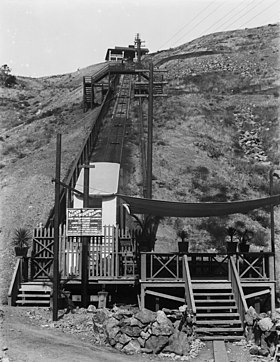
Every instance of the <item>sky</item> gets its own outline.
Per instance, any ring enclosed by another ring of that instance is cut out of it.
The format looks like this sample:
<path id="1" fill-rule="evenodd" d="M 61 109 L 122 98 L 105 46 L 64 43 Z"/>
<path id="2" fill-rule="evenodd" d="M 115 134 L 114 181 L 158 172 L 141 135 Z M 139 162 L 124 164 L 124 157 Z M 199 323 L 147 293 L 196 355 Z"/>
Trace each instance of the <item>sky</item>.
<path id="1" fill-rule="evenodd" d="M 107 48 L 132 45 L 137 32 L 144 41 L 144 45 L 152 52 L 177 46 L 204 35 L 215 32 L 255 27 L 280 22 L 280 0 L 1 0 L 0 25 L 0 65 L 7 64 L 13 70 L 11 74 L 36 77 L 68 73 L 93 64 L 103 62 Z"/>

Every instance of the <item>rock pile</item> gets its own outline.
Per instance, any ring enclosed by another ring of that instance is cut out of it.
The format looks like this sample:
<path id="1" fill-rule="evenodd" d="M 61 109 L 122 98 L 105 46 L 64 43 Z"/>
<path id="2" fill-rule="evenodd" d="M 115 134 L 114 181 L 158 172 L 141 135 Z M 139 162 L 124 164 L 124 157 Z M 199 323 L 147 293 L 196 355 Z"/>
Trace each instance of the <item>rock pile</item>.
<path id="1" fill-rule="evenodd" d="M 247 341 L 253 343 L 252 347 L 250 349 L 250 354 L 255 355 L 266 356 L 270 355 L 273 356 L 275 352 L 275 346 L 279 343 L 280 339 L 280 308 L 275 310 L 277 311 L 273 315 L 264 313 L 258 314 L 253 307 L 250 307 L 245 317 L 246 329 L 246 335 Z"/>
<path id="2" fill-rule="evenodd" d="M 87 309 L 78 307 L 70 313 L 66 313 L 66 308 L 60 316 L 58 321 L 53 322 L 48 308 L 34 308 L 27 312 L 27 316 L 36 323 L 40 323 L 42 328 L 55 328 L 67 333 L 79 335 L 79 338 L 86 339 L 95 344 L 104 345 L 108 344 L 122 352 L 129 354 L 138 353 L 151 353 L 171 356 L 182 359 L 197 355 L 204 344 L 199 340 L 194 338 L 193 321 L 193 315 L 188 312 L 186 304 L 178 309 L 174 310 L 165 309 L 154 312 L 147 309 L 139 310 L 139 308 L 132 306 L 97 309 L 94 305 L 90 305 Z"/>
<path id="3" fill-rule="evenodd" d="M 141 352 L 146 353 L 153 353 L 157 354 L 161 352 L 166 353 L 173 353 L 182 356 L 188 354 L 191 348 L 191 343 L 193 339 L 192 320 L 191 315 L 187 315 L 182 311 L 159 310 L 158 312 L 153 312 L 147 309 L 135 311 L 124 309 L 115 308 L 107 315 L 102 324 L 95 323 L 97 329 L 104 329 L 108 343 L 113 347 L 123 352 L 130 354 Z M 99 316 L 100 312 L 98 311 L 94 313 L 93 320 L 100 320 Z"/>
<path id="4" fill-rule="evenodd" d="M 245 158 L 259 162 L 266 163 L 268 158 L 265 153 L 264 148 L 262 141 L 262 137 L 261 132 L 263 132 L 264 127 L 261 127 L 260 121 L 251 108 L 247 107 L 246 109 L 242 109 L 234 113 L 235 122 L 238 132 L 239 138 L 239 142 L 240 146 L 244 152 Z"/>

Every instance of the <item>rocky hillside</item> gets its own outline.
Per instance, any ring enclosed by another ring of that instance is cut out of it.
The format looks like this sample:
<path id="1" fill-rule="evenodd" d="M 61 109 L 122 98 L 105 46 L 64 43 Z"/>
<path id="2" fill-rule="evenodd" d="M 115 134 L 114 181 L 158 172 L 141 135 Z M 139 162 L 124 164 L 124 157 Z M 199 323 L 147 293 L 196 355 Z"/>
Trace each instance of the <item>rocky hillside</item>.
<path id="1" fill-rule="evenodd" d="M 154 100 L 154 174 L 153 197 L 160 199 L 195 202 L 244 200 L 265 197 L 269 194 L 269 171 L 271 167 L 279 169 L 279 144 L 280 138 L 279 115 L 279 25 L 270 25 L 264 27 L 213 34 L 205 36 L 179 47 L 147 56 L 147 62 L 151 59 L 160 69 L 168 71 L 165 76 L 168 82 L 165 91 L 169 97 Z M 225 250 L 226 227 L 234 225 L 242 225 L 254 231 L 254 241 L 251 250 L 270 250 L 269 210 L 253 210 L 247 215 L 235 215 L 223 218 L 185 219 L 167 218 L 160 223 L 156 250 L 177 250 L 176 239 L 176 230 L 184 228 L 188 231 L 191 251 L 212 250 Z M 135 183 L 142 184 L 136 173 L 127 192 L 136 194 Z M 279 249 L 280 216 L 278 207 L 276 217 L 276 237 Z M 273 193 L 279 193 L 280 188 L 279 180 L 275 179 Z M 135 114 L 137 118 L 137 104 L 134 103 Z"/>
<path id="2" fill-rule="evenodd" d="M 167 71 L 165 76 L 168 83 L 165 89 L 168 98 L 154 100 L 154 177 L 153 192 L 154 198 L 183 201 L 222 201 L 243 200 L 267 196 L 269 191 L 268 172 L 271 167 L 280 168 L 279 163 L 279 25 L 271 25 L 263 27 L 208 35 L 178 47 L 147 56 L 146 61 L 152 60 L 156 66 Z M 45 221 L 54 201 L 54 187 L 51 182 L 55 168 L 55 140 L 57 131 L 62 133 L 62 176 L 66 176 L 69 168 L 78 152 L 97 109 L 84 114 L 81 106 L 82 96 L 82 76 L 98 70 L 98 64 L 73 73 L 36 79 L 19 77 L 14 88 L 0 88 L 1 137 L 0 142 L 1 203 L 0 264 L 2 268 L 0 285 L 4 297 L 14 262 L 10 241 L 15 227 L 33 227 Z M 224 250 L 225 227 L 236 222 L 242 222 L 255 232 L 255 248 L 269 250 L 269 210 L 256 210 L 245 216 L 237 215 L 222 218 L 184 219 L 167 218 L 161 222 L 156 248 L 176 250 L 176 231 L 187 227 L 192 251 L 212 248 Z M 128 167 L 127 172 L 130 176 L 125 191 L 132 195 L 141 193 L 141 180 L 139 169 L 138 130 L 136 122 L 132 122 L 126 157 Z M 132 103 L 132 120 L 138 119 L 137 101 Z M 274 192 L 280 192 L 280 183 L 275 180 Z M 280 234 L 280 225 L 276 224 L 277 239 Z"/>
<path id="3" fill-rule="evenodd" d="M 54 185 L 51 181 L 55 174 L 55 161 L 56 135 L 59 131 L 62 135 L 62 178 L 66 177 L 67 173 L 80 149 L 98 109 L 84 113 L 82 107 L 82 76 L 98 71 L 100 65 L 94 65 L 70 74 L 60 75 L 35 79 L 23 77 L 17 77 L 17 83 L 13 88 L 0 87 L 0 123 L 1 127 L 0 148 L 1 159 L 0 164 L 1 183 L 0 232 L 0 296 L 5 297 L 15 260 L 13 253 L 13 249 L 10 245 L 15 228 L 23 227 L 31 229 L 41 223 L 45 223 L 54 204 Z"/>

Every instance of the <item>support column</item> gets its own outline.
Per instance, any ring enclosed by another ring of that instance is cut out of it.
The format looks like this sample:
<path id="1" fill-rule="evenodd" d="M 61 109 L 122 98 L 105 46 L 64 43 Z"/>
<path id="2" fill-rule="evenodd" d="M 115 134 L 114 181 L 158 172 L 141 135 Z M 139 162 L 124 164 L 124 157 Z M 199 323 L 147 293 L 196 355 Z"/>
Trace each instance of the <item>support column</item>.
<path id="1" fill-rule="evenodd" d="M 147 156 L 147 198 L 152 199 L 152 169 L 153 153 L 153 149 L 152 145 L 153 141 L 153 63 L 150 63 L 149 68 L 149 95 L 148 116 L 148 135 Z"/>
<path id="2" fill-rule="evenodd" d="M 60 181 L 61 159 L 61 134 L 57 134 L 56 158 L 56 166 L 55 189 L 55 203 L 54 226 L 54 233 L 53 262 L 53 321 L 58 321 L 58 308 L 59 286 L 59 238 L 60 206 Z"/>
<path id="3" fill-rule="evenodd" d="M 145 307 L 145 289 L 146 289 L 141 283 L 141 309 L 142 311 Z"/>
<path id="4" fill-rule="evenodd" d="M 81 283 L 82 293 L 82 305 L 85 309 L 88 305 L 89 300 L 88 295 L 88 249 L 89 237 L 87 236 L 83 236 L 82 239 L 82 279 Z M 84 208 L 88 208 L 89 204 L 89 165 L 88 158 L 86 157 L 84 165 L 84 195 L 83 206 Z"/>
<path id="5" fill-rule="evenodd" d="M 271 312 L 274 313 L 275 311 L 275 285 L 274 283 L 271 287 Z"/>

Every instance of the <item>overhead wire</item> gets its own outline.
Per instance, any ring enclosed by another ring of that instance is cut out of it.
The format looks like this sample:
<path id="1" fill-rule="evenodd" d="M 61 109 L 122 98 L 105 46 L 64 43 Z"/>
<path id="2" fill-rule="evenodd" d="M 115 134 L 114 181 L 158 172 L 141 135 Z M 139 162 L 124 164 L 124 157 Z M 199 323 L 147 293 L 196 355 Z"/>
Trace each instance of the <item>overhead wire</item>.
<path id="1" fill-rule="evenodd" d="M 249 24 L 247 23 L 254 19 L 261 14 L 270 8 L 275 4 L 278 3 L 279 5 L 279 0 L 277 0 L 263 10 L 257 14 L 255 16 L 244 23 L 240 25 L 240 27 L 244 26 L 245 24 Z"/>
<path id="2" fill-rule="evenodd" d="M 218 7 L 217 7 L 214 9 L 207 15 L 196 24 L 195 25 L 192 29 L 188 34 L 192 33 L 195 28 L 199 25 L 211 15 L 215 12 L 224 5 L 221 6 L 219 3 Z M 181 39 L 185 37 L 187 33 L 184 33 L 177 41 L 174 46 L 176 46 Z"/>
<path id="3" fill-rule="evenodd" d="M 265 0 L 258 1 L 254 6 L 255 0 L 251 0 L 251 1 L 236 13 L 221 24 L 219 26 L 220 28 L 226 25 L 230 26 L 237 22 L 237 21 L 241 19 L 264 2 Z M 201 23 L 212 15 L 216 11 L 221 8 L 225 4 L 220 5 L 214 9 L 202 19 L 194 25 L 189 33 L 186 32 L 181 36 L 177 40 L 172 47 L 175 47 L 181 39 L 185 37 L 187 34 L 191 34 Z M 192 19 L 192 21 L 186 24 L 181 28 L 170 38 L 166 42 L 161 45 L 160 49 L 166 44 L 176 37 L 181 31 L 192 24 L 194 20 L 195 20 L 212 5 L 216 2 L 213 1 L 204 9 Z M 205 30 L 204 30 L 202 34 L 197 37 L 201 36 L 211 29 L 219 23 L 224 20 L 224 18 L 232 14 L 233 10 L 231 10 L 213 24 Z M 264 11 L 272 7 L 272 6 L 278 2 L 276 0 L 274 3 L 268 6 L 263 10 L 252 18 L 251 17 L 250 21 L 257 17 Z M 241 13 L 250 6 L 250 8 L 243 14 Z M 246 0 L 243 0 L 241 4 L 237 7 L 239 8 Z M 242 14 L 239 18 L 236 17 L 240 14 Z M 232 21 L 230 20 L 235 19 Z M 222 30 L 217 31 L 223 31 Z"/>
<path id="4" fill-rule="evenodd" d="M 209 4 L 208 5 L 207 7 L 200 12 L 189 22 L 184 24 L 183 27 L 182 27 L 172 36 L 164 43 L 158 48 L 160 49 L 172 40 L 177 35 L 184 29 L 191 24 L 195 20 L 213 4 L 217 1 L 215 0 L 213 1 Z"/>
<path id="5" fill-rule="evenodd" d="M 229 16 L 227 15 L 232 15 L 233 10 L 231 10 L 227 13 L 221 18 L 205 30 L 203 32 L 204 35 L 205 34 L 215 26 L 226 18 Z M 231 20 L 231 18 L 235 17 L 245 10 L 245 9 L 252 4 L 255 0 L 251 0 L 248 4 L 237 13 L 222 23 L 223 24 L 218 26 L 221 27 L 227 23 L 227 22 Z M 245 2 L 247 2 L 247 0 L 243 0 L 240 4 L 241 5 Z M 201 36 L 202 34 L 201 35 L 198 36 Z M 236 11 L 236 8 L 235 9 Z"/>
<path id="6" fill-rule="evenodd" d="M 262 0 L 259 2 L 254 6 L 244 13 L 240 18 L 235 20 L 229 24 L 227 24 L 227 27 L 231 26 L 237 21 L 241 19 L 253 10 L 258 6 L 264 2 L 264 1 L 268 1 L 266 0 Z"/>

